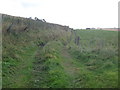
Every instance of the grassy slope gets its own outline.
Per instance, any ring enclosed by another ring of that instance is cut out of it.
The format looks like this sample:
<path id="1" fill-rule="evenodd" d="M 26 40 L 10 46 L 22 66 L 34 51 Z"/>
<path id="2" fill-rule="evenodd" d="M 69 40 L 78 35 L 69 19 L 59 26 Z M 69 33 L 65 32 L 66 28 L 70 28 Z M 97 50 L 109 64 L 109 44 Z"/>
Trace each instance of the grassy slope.
<path id="1" fill-rule="evenodd" d="M 13 84 L 9 87 L 17 87 L 15 88 L 20 87 L 25 87 L 23 88 L 28 87 L 29 89 L 29 82 L 32 77 L 31 74 L 32 74 L 32 70 L 34 59 L 35 61 L 34 57 L 36 53 L 36 50 L 38 50 L 34 47 L 31 47 L 23 49 L 25 50 L 24 53 L 22 53 L 21 57 L 24 59 L 19 63 L 21 64 L 17 67 L 18 69 L 18 71 L 14 77 L 15 79 L 14 78 L 14 83 L 11 83 Z"/>
<path id="2" fill-rule="evenodd" d="M 67 31 L 61 26 L 59 26 L 43 23 L 30 20 L 23 19 L 22 24 L 18 24 L 14 25 L 17 27 L 12 28 L 10 34 L 5 31 L 3 33 L 3 83 L 3 87 L 14 87 L 18 88 L 23 87 L 48 88 L 52 87 L 53 88 L 65 88 L 69 87 L 73 88 L 84 87 L 94 87 L 92 88 L 101 87 L 117 87 L 118 74 L 117 69 L 117 51 L 118 49 L 117 32 L 107 31 L 97 31 L 93 30 L 87 31 Z M 32 23 L 30 27 L 28 32 L 21 32 L 22 28 L 28 23 Z M 10 22 L 10 18 L 6 18 L 4 19 L 9 21 L 4 21 L 3 27 L 4 31 L 5 29 Z M 80 44 L 78 45 L 74 44 L 76 36 L 80 36 Z M 17 21 L 17 17 L 16 19 L 15 17 L 13 21 Z M 40 45 L 44 43 L 44 46 Z"/>
<path id="3" fill-rule="evenodd" d="M 19 42 L 17 43 L 15 44 L 17 45 L 13 45 L 13 41 L 14 42 L 12 38 L 14 37 L 15 38 L 14 36 L 10 35 L 9 38 L 10 42 L 9 43 L 5 41 L 3 44 L 6 49 L 3 49 L 3 64 L 2 62 L 3 68 L 3 88 L 4 86 L 7 87 L 25 87 L 29 86 L 27 85 L 29 82 L 30 77 L 31 79 L 31 75 L 30 75 L 32 72 L 33 63 L 35 54 L 37 49 L 36 45 L 33 44 L 33 45 L 30 43 L 25 43 L 21 41 L 20 42 L 21 38 L 19 38 Z M 17 42 L 16 40 L 15 42 Z M 22 44 L 19 44 L 20 43 Z"/>
<path id="4" fill-rule="evenodd" d="M 3 70 L 3 75 L 2 73 L 3 79 L 3 84 L 2 82 L 3 87 L 12 87 L 16 88 L 25 87 L 30 87 L 34 84 L 32 83 L 31 83 L 33 76 L 34 66 L 37 66 L 34 63 L 36 59 L 35 57 L 37 53 L 38 51 L 39 53 L 39 48 L 41 52 L 41 50 L 45 44 L 54 40 L 55 41 L 59 39 L 60 41 L 61 39 L 62 44 L 66 44 L 67 43 L 67 39 L 70 34 L 70 31 L 65 31 L 69 29 L 68 27 L 53 24 L 45 23 L 40 21 L 36 21 L 28 19 L 15 17 L 4 15 L 3 16 L 3 36 L 2 34 L 3 40 L 3 64 L 2 62 Z M 9 33 L 7 30 L 11 23 L 13 23 L 12 27 L 9 29 Z M 27 31 L 23 31 L 26 26 L 28 27 Z M 31 25 L 28 25 L 29 24 Z"/>
<path id="5" fill-rule="evenodd" d="M 113 87 L 117 87 L 118 81 L 118 67 L 117 62 L 118 64 L 117 53 L 117 32 L 101 31 L 96 31 L 93 30 L 89 31 L 77 31 L 77 36 L 78 34 L 81 38 L 80 42 L 81 44 L 79 46 L 74 45 L 73 41 L 66 46 L 62 46 L 59 42 L 56 41 L 48 43 L 44 48 L 42 54 L 43 52 L 42 58 L 42 60 L 38 53 L 38 57 L 40 57 L 36 60 L 39 60 L 36 62 L 38 66 L 36 66 L 35 72 L 36 72 L 35 76 L 34 87 L 50 87 L 54 88 L 59 87 L 63 87 L 68 88 L 66 87 L 79 88 L 97 88 L 101 87 L 102 88 L 109 87 L 109 88 Z M 95 42 L 90 46 L 91 38 L 94 38 L 92 37 L 97 37 Z M 104 47 L 101 44 L 102 40 L 107 40 L 102 44 L 105 44 Z M 44 69 L 39 69 L 37 68 L 41 68 L 40 62 L 43 65 Z M 41 73 L 42 78 L 40 78 L 38 72 Z M 84 41 L 84 44 L 82 44 L 83 43 Z M 107 48 L 109 49 L 104 49 Z M 110 49 L 110 53 L 109 51 Z M 41 72 L 42 70 L 42 74 Z"/>
<path id="6" fill-rule="evenodd" d="M 83 80 L 84 81 L 79 82 L 79 85 L 82 87 L 117 87 L 118 81 L 118 40 L 117 42 L 118 36 L 118 32 L 110 31 L 98 31 L 92 30 L 88 31 L 84 30 L 86 31 L 77 31 L 77 33 L 80 37 L 81 38 L 79 48 L 78 50 L 75 50 L 75 48 L 71 50 L 70 51 L 71 55 L 75 58 L 76 58 L 81 67 L 80 75 Z"/>

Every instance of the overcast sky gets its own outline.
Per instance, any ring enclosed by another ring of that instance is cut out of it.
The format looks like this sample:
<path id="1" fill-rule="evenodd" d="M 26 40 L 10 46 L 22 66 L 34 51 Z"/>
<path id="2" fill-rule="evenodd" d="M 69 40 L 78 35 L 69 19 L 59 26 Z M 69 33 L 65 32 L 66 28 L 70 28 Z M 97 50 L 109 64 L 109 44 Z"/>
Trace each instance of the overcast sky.
<path id="1" fill-rule="evenodd" d="M 9 14 L 9 15 L 25 17 L 33 17 L 31 18 L 37 17 L 40 19 L 44 19 L 48 22 L 55 23 L 63 25 L 71 26 L 69 27 L 73 28 L 82 28 L 93 27 L 97 28 L 98 27 L 107 28 L 111 28 L 118 27 L 118 1 L 120 1 L 120 0 L 0 0 L 0 13 Z"/>

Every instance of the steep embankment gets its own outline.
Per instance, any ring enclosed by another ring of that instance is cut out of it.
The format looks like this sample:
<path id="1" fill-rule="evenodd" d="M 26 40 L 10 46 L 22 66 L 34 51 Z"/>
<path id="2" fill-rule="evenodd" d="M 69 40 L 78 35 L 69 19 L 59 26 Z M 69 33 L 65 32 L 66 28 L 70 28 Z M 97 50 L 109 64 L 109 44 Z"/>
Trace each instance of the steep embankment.
<path id="1" fill-rule="evenodd" d="M 41 50 L 48 42 L 53 41 L 59 41 L 63 44 L 66 45 L 68 42 L 69 37 L 71 34 L 71 29 L 68 27 L 55 24 L 48 23 L 41 20 L 35 20 L 28 18 L 17 17 L 5 15 L 3 14 L 2 16 L 3 20 L 2 27 L 3 25 L 2 33 L 3 31 L 3 36 L 2 34 L 3 40 L 3 64 L 2 62 L 3 70 L 3 87 L 30 87 L 30 82 L 33 77 L 32 75 L 33 71 L 33 67 L 35 66 L 34 61 L 35 63 L 35 57 L 37 52 L 41 51 Z"/>

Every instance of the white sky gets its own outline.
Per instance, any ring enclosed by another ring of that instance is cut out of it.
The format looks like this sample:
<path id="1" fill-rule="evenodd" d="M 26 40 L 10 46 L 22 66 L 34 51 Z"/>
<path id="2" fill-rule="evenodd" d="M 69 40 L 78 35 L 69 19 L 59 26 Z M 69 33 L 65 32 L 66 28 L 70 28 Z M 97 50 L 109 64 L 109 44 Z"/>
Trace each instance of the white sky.
<path id="1" fill-rule="evenodd" d="M 63 25 L 71 26 L 69 27 L 73 28 L 82 28 L 93 27 L 98 28 L 96 27 L 107 28 L 111 28 L 118 27 L 118 1 L 120 1 L 120 0 L 0 0 L 0 13 L 9 14 L 9 15 L 25 17 L 33 17 L 31 18 L 37 17 L 40 19 L 44 19 L 48 22 L 55 23 Z"/>

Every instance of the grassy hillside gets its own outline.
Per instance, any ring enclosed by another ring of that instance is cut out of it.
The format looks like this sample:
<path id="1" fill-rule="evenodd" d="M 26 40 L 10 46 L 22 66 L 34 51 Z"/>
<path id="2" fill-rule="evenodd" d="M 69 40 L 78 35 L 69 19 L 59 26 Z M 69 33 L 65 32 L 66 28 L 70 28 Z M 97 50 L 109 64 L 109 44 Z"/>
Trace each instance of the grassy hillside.
<path id="1" fill-rule="evenodd" d="M 111 31 L 83 30 L 73 30 L 66 26 L 65 26 L 44 22 L 40 20 L 36 20 L 25 18 L 3 15 L 3 27 L 2 31 L 3 33 L 2 37 L 3 41 L 3 52 L 2 50 L 3 56 L 3 64 L 2 62 L 3 72 L 2 74 L 3 78 L 3 82 L 2 84 L 4 88 L 40 88 L 84 88 L 88 87 L 90 88 L 113 87 L 117 87 L 118 81 L 118 39 L 117 41 L 118 36 L 118 32 Z"/>
<path id="2" fill-rule="evenodd" d="M 73 47 L 70 51 L 69 51 L 74 58 L 78 60 L 77 61 L 81 66 L 80 70 L 80 74 L 81 82 L 79 82 L 80 87 L 96 87 L 94 88 L 103 87 L 117 87 L 118 83 L 118 32 L 112 31 L 106 31 L 86 30 L 79 30 L 75 32 L 80 36 L 80 43 L 77 49 Z"/>
<path id="3" fill-rule="evenodd" d="M 58 25 L 34 20 L 25 18 L 3 15 L 3 27 L 2 31 L 3 33 L 2 37 L 3 41 L 3 64 L 2 62 L 3 70 L 3 87 L 27 87 L 28 84 L 30 79 L 31 79 L 31 74 L 33 70 L 33 62 L 35 62 L 35 58 L 36 52 L 40 49 L 38 48 L 43 48 L 48 42 L 52 41 L 56 41 L 60 40 L 62 44 L 66 44 L 67 43 L 67 39 L 70 35 L 71 34 L 71 30 L 69 27 L 65 26 Z M 24 28 L 28 27 L 27 28 L 27 29 Z"/>

